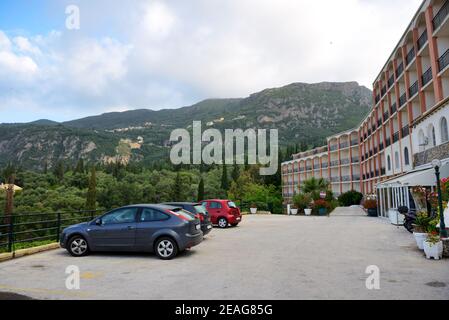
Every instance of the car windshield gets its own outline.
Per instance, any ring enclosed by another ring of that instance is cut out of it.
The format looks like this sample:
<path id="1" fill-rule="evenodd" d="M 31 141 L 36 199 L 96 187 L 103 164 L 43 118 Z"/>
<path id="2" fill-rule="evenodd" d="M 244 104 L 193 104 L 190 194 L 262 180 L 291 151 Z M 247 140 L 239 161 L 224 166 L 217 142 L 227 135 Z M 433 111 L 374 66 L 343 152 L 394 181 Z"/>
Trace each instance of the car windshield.
<path id="1" fill-rule="evenodd" d="M 207 214 L 206 208 L 202 205 L 195 205 L 194 207 L 196 212 L 202 214 Z"/>
<path id="2" fill-rule="evenodd" d="M 228 202 L 228 206 L 231 208 L 237 208 L 237 205 L 233 202 Z"/>
<path id="3" fill-rule="evenodd" d="M 195 218 L 193 214 L 183 209 L 175 209 L 170 211 L 174 212 L 176 214 L 185 218 L 189 221 L 191 221 L 195 220 Z"/>

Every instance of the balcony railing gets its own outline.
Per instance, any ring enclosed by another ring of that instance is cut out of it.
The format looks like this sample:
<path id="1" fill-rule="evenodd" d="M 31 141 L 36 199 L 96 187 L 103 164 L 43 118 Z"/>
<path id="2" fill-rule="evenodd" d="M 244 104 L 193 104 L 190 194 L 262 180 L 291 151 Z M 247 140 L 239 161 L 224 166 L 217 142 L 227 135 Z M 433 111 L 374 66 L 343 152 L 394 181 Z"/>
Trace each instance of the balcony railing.
<path id="1" fill-rule="evenodd" d="M 399 132 L 395 132 L 393 135 L 393 143 L 397 143 L 395 142 L 399 141 Z"/>
<path id="2" fill-rule="evenodd" d="M 409 96 L 412 97 L 417 93 L 418 93 L 418 89 L 419 89 L 418 85 L 418 81 L 417 81 L 411 85 L 409 89 Z"/>
<path id="3" fill-rule="evenodd" d="M 410 51 L 407 53 L 406 58 L 406 64 L 409 65 L 411 63 L 415 56 L 415 50 L 413 46 Z"/>
<path id="4" fill-rule="evenodd" d="M 427 83 L 428 83 L 433 79 L 432 68 L 430 67 L 427 69 L 428 70 L 424 72 L 422 76 L 422 81 L 424 87 Z"/>
<path id="5" fill-rule="evenodd" d="M 439 69 L 440 72 L 444 69 L 449 65 L 449 49 L 438 59 Z"/>
<path id="6" fill-rule="evenodd" d="M 337 160 L 335 161 L 331 161 L 330 163 L 330 167 L 334 167 L 339 165 L 339 161 Z"/>
<path id="7" fill-rule="evenodd" d="M 402 62 L 401 62 L 397 68 L 396 71 L 396 77 L 399 78 L 403 72 L 404 70 L 404 66 Z"/>
<path id="8" fill-rule="evenodd" d="M 399 106 L 401 107 L 405 104 L 407 100 L 406 93 L 405 93 L 400 97 L 399 102 Z"/>
<path id="9" fill-rule="evenodd" d="M 394 112 L 395 114 L 397 110 L 397 106 L 396 102 L 392 104 L 391 109 L 391 113 L 393 116 Z"/>
<path id="10" fill-rule="evenodd" d="M 377 95 L 375 98 L 375 103 L 377 104 L 380 100 L 381 96 L 380 98 L 380 95 Z"/>
<path id="11" fill-rule="evenodd" d="M 409 135 L 410 134 L 410 130 L 409 125 L 406 125 L 406 126 L 402 128 L 402 136 L 403 138 Z"/>
<path id="12" fill-rule="evenodd" d="M 425 29 L 418 39 L 417 43 L 418 49 L 419 50 L 421 50 L 427 42 L 428 38 L 427 31 L 427 29 Z"/>
<path id="13" fill-rule="evenodd" d="M 394 75 L 393 75 L 389 78 L 388 83 L 388 87 L 391 88 L 393 86 L 394 82 Z"/>
<path id="14" fill-rule="evenodd" d="M 449 13 L 449 1 L 446 1 L 442 7 L 438 12 L 433 19 L 433 27 L 435 31 L 443 22 L 446 17 Z"/>

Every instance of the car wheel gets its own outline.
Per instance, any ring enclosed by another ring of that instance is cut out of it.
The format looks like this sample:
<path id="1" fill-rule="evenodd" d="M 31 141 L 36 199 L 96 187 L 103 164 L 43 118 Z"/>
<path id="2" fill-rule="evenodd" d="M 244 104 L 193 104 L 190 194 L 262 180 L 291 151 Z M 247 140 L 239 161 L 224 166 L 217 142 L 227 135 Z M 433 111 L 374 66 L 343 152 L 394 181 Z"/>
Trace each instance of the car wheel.
<path id="1" fill-rule="evenodd" d="M 178 250 L 178 248 L 176 243 L 173 239 L 166 237 L 159 239 L 156 243 L 155 248 L 155 252 L 158 257 L 163 260 L 170 260 L 177 256 Z"/>
<path id="2" fill-rule="evenodd" d="M 226 228 L 227 228 L 228 224 L 228 222 L 226 218 L 222 217 L 218 219 L 218 226 L 223 229 Z"/>
<path id="3" fill-rule="evenodd" d="M 67 249 L 70 254 L 75 257 L 81 257 L 86 255 L 89 253 L 89 249 L 88 244 L 84 237 L 80 236 L 73 236 L 68 242 Z"/>

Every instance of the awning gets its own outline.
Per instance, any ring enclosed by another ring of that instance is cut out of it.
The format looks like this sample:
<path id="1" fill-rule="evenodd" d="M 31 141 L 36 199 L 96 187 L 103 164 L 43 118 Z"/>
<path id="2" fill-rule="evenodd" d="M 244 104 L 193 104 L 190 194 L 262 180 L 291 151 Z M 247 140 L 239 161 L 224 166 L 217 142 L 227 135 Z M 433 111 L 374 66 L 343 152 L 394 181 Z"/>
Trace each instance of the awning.
<path id="1" fill-rule="evenodd" d="M 427 164 L 429 165 L 422 166 L 401 176 L 396 177 L 378 184 L 376 188 L 384 188 L 391 187 L 395 185 L 404 186 L 436 186 L 436 180 L 435 171 L 431 164 Z M 444 159 L 446 160 L 442 160 L 442 165 L 440 171 L 441 178 L 449 177 L 449 159 Z"/>

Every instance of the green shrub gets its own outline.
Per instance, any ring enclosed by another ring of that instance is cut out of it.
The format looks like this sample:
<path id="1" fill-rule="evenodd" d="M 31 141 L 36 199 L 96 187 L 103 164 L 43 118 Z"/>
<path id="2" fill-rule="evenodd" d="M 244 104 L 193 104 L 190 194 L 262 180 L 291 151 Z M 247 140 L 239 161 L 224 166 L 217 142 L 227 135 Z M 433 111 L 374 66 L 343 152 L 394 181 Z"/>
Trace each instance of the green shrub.
<path id="1" fill-rule="evenodd" d="M 338 201 L 341 206 L 348 207 L 354 205 L 360 205 L 361 202 L 363 198 L 363 194 L 354 190 L 341 194 L 338 199 Z"/>
<path id="2" fill-rule="evenodd" d="M 301 193 L 296 195 L 295 195 L 293 199 L 293 204 L 301 211 L 310 207 L 312 201 L 312 197 L 308 194 Z"/>

